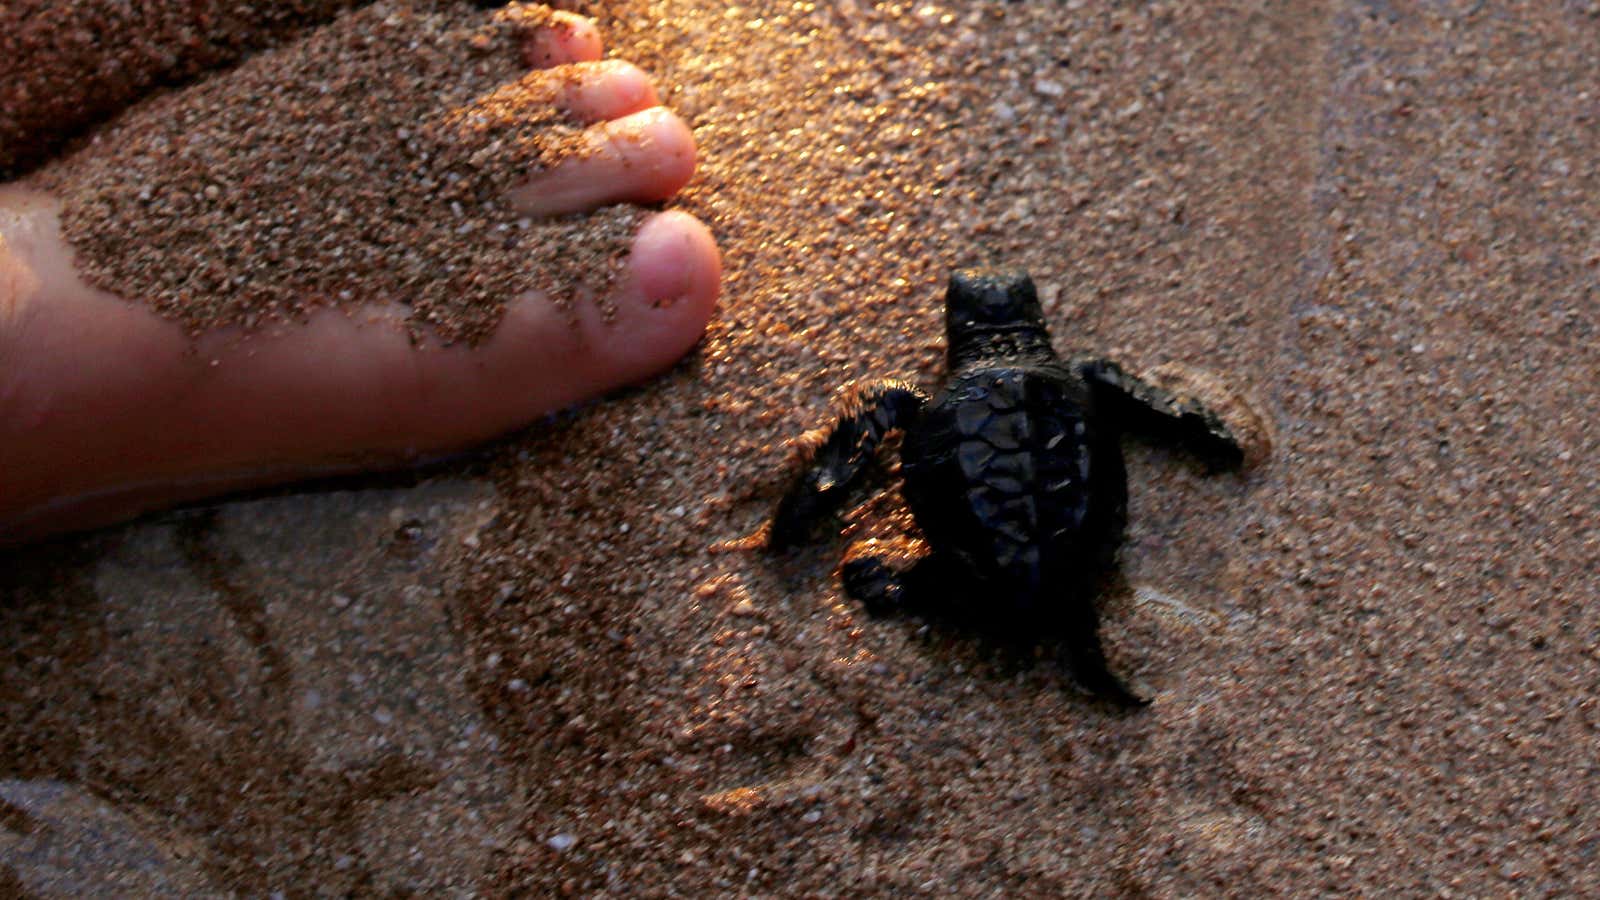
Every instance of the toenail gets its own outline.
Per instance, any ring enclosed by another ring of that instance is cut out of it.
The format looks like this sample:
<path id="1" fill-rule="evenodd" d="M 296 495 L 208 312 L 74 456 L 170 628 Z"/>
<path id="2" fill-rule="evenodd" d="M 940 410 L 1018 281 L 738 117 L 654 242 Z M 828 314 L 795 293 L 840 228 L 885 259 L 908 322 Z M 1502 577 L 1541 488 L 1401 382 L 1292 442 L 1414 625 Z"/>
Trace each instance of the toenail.
<path id="1" fill-rule="evenodd" d="M 658 274 L 652 281 L 646 293 L 649 306 L 653 309 L 670 309 L 688 296 L 690 278 L 687 265 L 681 261 L 677 261 L 672 264 L 670 273 L 665 275 Z"/>

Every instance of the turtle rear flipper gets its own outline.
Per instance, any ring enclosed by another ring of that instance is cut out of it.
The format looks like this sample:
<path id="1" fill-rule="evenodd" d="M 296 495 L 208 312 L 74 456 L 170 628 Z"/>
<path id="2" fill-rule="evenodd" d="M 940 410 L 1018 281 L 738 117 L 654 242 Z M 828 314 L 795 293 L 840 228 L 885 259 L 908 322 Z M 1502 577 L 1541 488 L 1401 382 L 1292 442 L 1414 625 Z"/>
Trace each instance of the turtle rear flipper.
<path id="1" fill-rule="evenodd" d="M 1110 671 L 1099 634 L 1099 617 L 1093 601 L 1094 591 L 1074 578 L 1068 596 L 1061 598 L 1063 602 L 1046 607 L 1050 617 L 1049 630 L 1061 637 L 1067 665 L 1080 685 L 1094 695 L 1119 707 L 1134 708 L 1148 705 L 1149 700 L 1135 693 Z"/>
<path id="2" fill-rule="evenodd" d="M 888 615 L 905 610 L 912 605 L 910 597 L 916 593 L 909 586 L 906 572 L 897 571 L 879 557 L 865 557 L 846 562 L 841 570 L 841 578 L 847 593 L 861 603 L 874 616 Z"/>
<path id="3" fill-rule="evenodd" d="M 886 434 L 896 428 L 904 429 L 920 412 L 928 396 L 903 380 L 885 380 L 848 386 L 841 390 L 842 399 L 840 415 L 817 445 L 804 470 L 780 502 L 769 533 L 768 546 L 773 549 L 784 549 L 805 539 L 817 523 L 836 512 L 849 495 L 852 486 L 866 468 Z"/>
<path id="4" fill-rule="evenodd" d="M 847 593 L 865 606 L 871 615 L 882 616 L 904 613 L 948 619 L 958 619 L 968 609 L 975 585 L 949 558 L 936 553 L 931 553 L 917 559 L 908 566 L 897 568 L 881 557 L 867 556 L 850 560 L 841 567 L 841 578 Z"/>
<path id="5" fill-rule="evenodd" d="M 1148 705 L 1151 701 L 1134 693 L 1119 679 L 1109 671 L 1097 633 L 1092 632 L 1072 634 L 1067 637 L 1068 664 L 1079 684 L 1094 695 L 1119 707 L 1134 708 Z"/>

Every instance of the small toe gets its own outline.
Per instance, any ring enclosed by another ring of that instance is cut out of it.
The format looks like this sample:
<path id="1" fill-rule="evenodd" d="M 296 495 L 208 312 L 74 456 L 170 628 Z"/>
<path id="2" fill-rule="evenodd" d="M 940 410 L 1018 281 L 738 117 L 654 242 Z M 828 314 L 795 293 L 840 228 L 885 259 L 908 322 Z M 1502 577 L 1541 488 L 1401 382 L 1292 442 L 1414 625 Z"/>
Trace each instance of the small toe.
<path id="1" fill-rule="evenodd" d="M 572 115 L 586 122 L 601 122 L 622 118 L 660 105 L 652 80 L 639 68 L 620 59 L 565 65 L 557 74 L 562 80 L 561 105 Z"/>
<path id="2" fill-rule="evenodd" d="M 523 62 L 531 68 L 542 69 L 570 63 L 600 60 L 604 53 L 603 39 L 591 20 L 570 12 L 551 10 L 539 4 L 515 3 L 496 14 L 514 23 L 521 31 L 521 47 Z"/>
<path id="3" fill-rule="evenodd" d="M 683 187 L 693 175 L 696 159 L 695 143 L 687 125 L 673 113 L 658 106 L 591 127 L 582 135 L 580 148 L 550 170 L 537 174 L 510 192 L 511 202 L 521 211 L 532 216 L 550 216 L 582 211 L 617 202 L 652 202 L 667 199 Z"/>

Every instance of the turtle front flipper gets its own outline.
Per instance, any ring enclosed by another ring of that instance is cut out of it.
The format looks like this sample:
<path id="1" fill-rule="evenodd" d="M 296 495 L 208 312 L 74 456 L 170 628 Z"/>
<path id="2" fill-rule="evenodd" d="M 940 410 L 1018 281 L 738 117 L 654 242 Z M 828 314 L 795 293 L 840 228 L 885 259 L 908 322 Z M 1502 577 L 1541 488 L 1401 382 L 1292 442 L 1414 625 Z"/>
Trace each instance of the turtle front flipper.
<path id="1" fill-rule="evenodd" d="M 1073 360 L 1072 366 L 1091 388 L 1097 412 L 1124 430 L 1155 440 L 1180 446 L 1192 453 L 1213 469 L 1236 469 L 1244 462 L 1244 452 L 1237 437 L 1215 413 L 1196 400 L 1179 396 L 1127 373 L 1119 365 L 1107 359 L 1081 358 Z"/>
<path id="2" fill-rule="evenodd" d="M 868 465 L 886 434 L 896 428 L 904 429 L 919 414 L 928 397 L 912 385 L 898 380 L 886 380 L 860 385 L 849 385 L 840 391 L 843 399 L 837 420 L 815 443 L 806 467 L 778 505 L 767 544 L 774 549 L 783 549 L 802 541 L 818 522 L 836 512 L 848 496 L 851 487 Z"/>

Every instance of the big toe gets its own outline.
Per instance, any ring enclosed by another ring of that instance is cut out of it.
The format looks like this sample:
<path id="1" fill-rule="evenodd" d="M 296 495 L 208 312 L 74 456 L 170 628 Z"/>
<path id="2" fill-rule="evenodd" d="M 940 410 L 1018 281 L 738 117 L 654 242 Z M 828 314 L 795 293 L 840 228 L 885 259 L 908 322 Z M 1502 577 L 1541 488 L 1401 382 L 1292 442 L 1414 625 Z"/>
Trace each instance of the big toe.
<path id="1" fill-rule="evenodd" d="M 493 423 L 492 430 L 503 430 L 537 415 L 571 405 L 646 378 L 667 369 L 693 347 L 703 333 L 720 291 L 721 262 L 715 242 L 706 225 L 686 213 L 671 211 L 655 214 L 642 225 L 632 244 L 628 264 L 606 307 L 581 303 L 577 309 L 565 311 L 534 290 L 513 304 L 488 344 L 478 349 L 486 369 L 502 369 L 500 375 L 488 377 L 486 384 L 520 383 L 526 387 L 522 397 L 509 400 L 501 411 L 482 410 Z"/>
<path id="2" fill-rule="evenodd" d="M 369 318 L 320 313 L 307 325 L 227 344 L 223 369 L 233 362 L 233 378 L 252 387 L 244 394 L 261 399 L 249 419 L 257 425 L 247 456 L 319 462 L 355 458 L 379 466 L 465 447 L 667 369 L 693 347 L 706 326 L 720 291 L 720 257 L 710 231 L 692 215 L 665 211 L 648 218 L 634 236 L 627 259 L 605 298 L 558 303 L 541 290 L 531 290 L 510 303 L 494 332 L 476 346 L 413 340 L 404 326 L 404 308 Z M 240 397 L 244 385 L 218 379 L 216 404 Z"/>
<path id="3" fill-rule="evenodd" d="M 174 324 L 79 282 L 51 225 L 33 233 L 11 229 L 24 264 L 0 262 L 0 298 L 23 296 L 19 304 L 0 303 L 0 324 L 13 329 L 14 344 L 0 343 L 12 377 L 0 379 L 0 509 L 0 543 L 105 523 L 193 498 L 315 475 L 399 465 L 463 448 L 666 370 L 694 346 L 707 324 L 720 290 L 720 257 L 709 230 L 691 215 L 666 211 L 644 221 L 606 298 L 560 304 L 533 290 L 509 303 L 499 327 L 478 346 L 413 337 L 408 308 L 396 305 L 354 315 L 322 308 L 305 322 L 243 334 L 233 331 L 211 332 L 192 341 Z M 7 318 L 8 304 L 23 311 Z"/>

